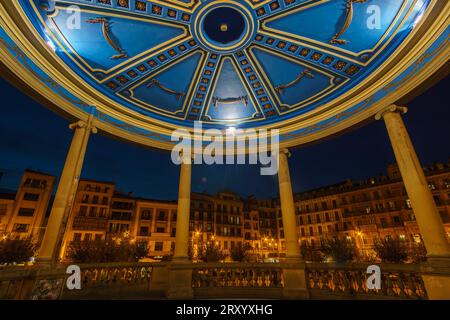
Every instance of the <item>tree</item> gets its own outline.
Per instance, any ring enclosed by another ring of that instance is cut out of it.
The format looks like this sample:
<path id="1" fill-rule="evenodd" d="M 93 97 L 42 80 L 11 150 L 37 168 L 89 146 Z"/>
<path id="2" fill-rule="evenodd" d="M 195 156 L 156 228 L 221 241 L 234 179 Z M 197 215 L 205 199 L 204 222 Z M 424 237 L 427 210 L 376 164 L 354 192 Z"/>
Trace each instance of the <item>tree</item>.
<path id="1" fill-rule="evenodd" d="M 324 253 L 319 249 L 313 248 L 315 247 L 311 245 L 306 242 L 302 242 L 300 246 L 301 255 L 305 261 L 318 262 L 322 262 L 324 258 Z"/>
<path id="2" fill-rule="evenodd" d="M 199 247 L 197 258 L 202 261 L 205 262 L 219 262 L 225 259 L 226 256 L 220 247 L 220 246 L 212 242 L 210 242 L 205 245 L 203 245 L 200 249 Z"/>
<path id="3" fill-rule="evenodd" d="M 18 264 L 22 263 L 27 262 L 35 255 L 37 248 L 31 237 L 21 239 L 20 237 L 12 238 L 7 236 L 6 238 L 0 241 L 0 264 Z"/>
<path id="4" fill-rule="evenodd" d="M 235 247 L 231 250 L 230 255 L 233 261 L 239 262 L 243 262 L 248 260 L 249 255 L 249 251 L 253 249 L 252 248 L 248 243 L 241 244 L 243 243 L 239 243 L 238 245 L 234 246 Z"/>
<path id="5" fill-rule="evenodd" d="M 405 262 L 408 258 L 408 249 L 405 241 L 398 238 L 387 238 L 384 240 L 382 240 L 375 243 L 375 250 L 378 256 L 383 262 L 398 263 Z"/>
<path id="6" fill-rule="evenodd" d="M 321 245 L 321 249 L 324 253 L 324 254 L 332 257 L 334 261 L 342 263 L 343 262 L 349 262 L 353 260 L 357 255 L 357 250 L 355 242 L 350 238 L 336 238 L 338 237 L 332 239 L 322 240 Z"/>

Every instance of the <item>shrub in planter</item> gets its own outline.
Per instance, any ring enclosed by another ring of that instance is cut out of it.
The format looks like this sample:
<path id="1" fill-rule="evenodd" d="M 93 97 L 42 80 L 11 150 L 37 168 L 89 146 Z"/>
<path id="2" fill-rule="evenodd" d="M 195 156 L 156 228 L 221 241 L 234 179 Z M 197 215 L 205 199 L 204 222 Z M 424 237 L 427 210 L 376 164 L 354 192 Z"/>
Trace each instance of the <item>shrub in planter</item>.
<path id="1" fill-rule="evenodd" d="M 233 261 L 239 262 L 243 262 L 248 260 L 250 252 L 249 251 L 253 248 L 247 243 L 243 243 L 245 244 L 239 244 L 237 245 L 231 250 L 230 255 Z"/>
<path id="2" fill-rule="evenodd" d="M 197 258 L 202 261 L 205 262 L 219 262 L 225 259 L 226 256 L 222 250 L 219 245 L 217 245 L 214 243 L 209 243 L 200 248 L 199 249 L 199 250 Z"/>
<path id="3" fill-rule="evenodd" d="M 301 254 L 303 258 L 305 261 L 318 262 L 323 262 L 324 258 L 324 255 L 322 251 L 307 243 L 302 243 L 300 247 Z"/>
<path id="4" fill-rule="evenodd" d="M 425 262 L 427 259 L 427 251 L 422 241 L 419 243 L 414 243 L 410 246 L 409 251 L 409 257 L 411 261 L 411 262 L 416 263 Z"/>
<path id="5" fill-rule="evenodd" d="M 27 262 L 35 255 L 37 248 L 31 237 L 22 239 L 18 238 L 13 238 L 7 237 L 6 239 L 0 240 L 0 264 L 18 264 L 22 263 Z"/>
<path id="6" fill-rule="evenodd" d="M 148 251 L 147 244 L 140 242 L 132 242 L 127 239 L 105 239 L 107 240 L 83 241 L 75 241 L 70 244 L 68 252 L 69 259 L 75 262 L 82 263 L 91 263 L 95 262 L 99 263 L 106 262 L 136 262 L 146 256 Z"/>
<path id="7" fill-rule="evenodd" d="M 321 245 L 321 249 L 325 255 L 332 257 L 334 261 L 340 263 L 353 261 L 357 255 L 357 250 L 355 242 L 351 239 L 343 238 L 334 238 L 332 239 L 322 240 Z"/>
<path id="8" fill-rule="evenodd" d="M 397 238 L 393 239 L 394 238 L 387 238 L 387 239 L 379 241 L 375 244 L 375 250 L 379 258 L 384 262 L 394 263 L 398 263 L 405 262 L 408 258 L 408 249 L 405 241 L 401 240 Z"/>

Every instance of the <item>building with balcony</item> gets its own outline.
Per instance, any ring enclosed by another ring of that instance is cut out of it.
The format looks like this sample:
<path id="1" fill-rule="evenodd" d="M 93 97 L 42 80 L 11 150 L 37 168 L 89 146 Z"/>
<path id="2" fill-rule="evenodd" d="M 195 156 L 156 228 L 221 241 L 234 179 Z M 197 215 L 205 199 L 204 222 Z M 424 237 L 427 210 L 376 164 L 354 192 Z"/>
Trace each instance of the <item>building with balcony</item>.
<path id="1" fill-rule="evenodd" d="M 9 193 L 0 194 L 0 231 L 4 234 L 9 234 L 15 237 L 19 237 L 23 238 L 30 237 L 40 240 L 44 234 L 48 211 L 54 189 L 56 177 L 43 173 L 30 170 L 26 170 L 23 175 L 18 189 L 15 194 Z"/>
<path id="2" fill-rule="evenodd" d="M 377 240 L 388 238 L 399 238 L 409 242 L 421 242 L 421 236 L 410 201 L 396 165 L 390 165 L 387 169 L 387 175 L 382 175 L 362 181 L 348 181 L 298 194 L 296 198 L 297 212 L 297 221 L 299 232 L 300 242 L 314 246 L 319 244 L 321 239 L 339 235 L 353 238 L 361 250 L 370 252 Z M 450 163 L 444 164 L 438 163 L 424 168 L 429 188 L 432 194 L 448 236 L 450 239 Z"/>

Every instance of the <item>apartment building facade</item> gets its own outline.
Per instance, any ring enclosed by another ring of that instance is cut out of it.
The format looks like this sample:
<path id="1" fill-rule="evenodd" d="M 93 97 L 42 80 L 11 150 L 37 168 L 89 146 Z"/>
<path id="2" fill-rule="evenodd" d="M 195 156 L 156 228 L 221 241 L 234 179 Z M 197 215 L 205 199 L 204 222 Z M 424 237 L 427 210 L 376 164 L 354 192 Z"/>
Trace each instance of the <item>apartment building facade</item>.
<path id="1" fill-rule="evenodd" d="M 349 237 L 355 240 L 359 248 L 364 252 L 369 253 L 378 240 L 389 238 L 399 238 L 411 243 L 416 242 L 421 242 L 420 232 L 398 169 L 397 165 L 389 165 L 386 175 L 357 182 L 347 181 L 342 183 L 299 194 L 296 199 L 299 242 L 314 246 L 318 245 L 321 239 L 333 237 L 337 235 Z M 450 164 L 436 164 L 429 167 L 424 168 L 427 176 L 428 186 L 432 192 L 448 236 L 450 237 Z"/>
<path id="2" fill-rule="evenodd" d="M 40 240 L 43 236 L 53 191 L 55 184 L 56 177 L 42 173 L 30 170 L 26 170 L 23 175 L 18 189 L 16 193 L 4 193 L 0 194 L 0 234 L 4 235 L 8 234 L 14 237 L 19 237 L 23 238 L 30 237 Z"/>
<path id="3" fill-rule="evenodd" d="M 395 236 L 409 242 L 421 242 L 421 236 L 407 195 L 397 167 L 393 165 L 388 167 L 387 174 L 357 182 L 349 180 L 341 183 L 297 194 L 295 202 L 299 243 L 319 246 L 321 239 L 337 236 L 352 237 L 363 251 L 370 252 L 377 240 Z M 172 254 L 175 243 L 177 208 L 177 202 L 140 198 L 118 191 L 114 183 L 82 179 L 79 184 L 65 229 L 65 236 L 62 243 L 61 258 L 66 258 L 68 245 L 73 241 L 96 240 L 112 237 L 128 237 L 134 241 L 147 243 L 150 257 L 161 258 Z M 284 232 L 280 207 L 278 199 L 257 199 L 253 197 L 243 199 L 231 191 L 225 191 L 214 195 L 192 192 L 189 228 L 191 245 L 195 248 L 212 241 L 229 253 L 235 246 L 246 243 L 250 244 L 256 257 L 262 259 L 283 257 L 285 249 Z M 0 193 L 0 235 L 32 236 L 39 240 L 44 231 L 56 178 L 46 174 L 26 170 L 17 193 Z M 450 164 L 436 164 L 425 169 L 428 182 L 448 235 L 450 234 Z"/>

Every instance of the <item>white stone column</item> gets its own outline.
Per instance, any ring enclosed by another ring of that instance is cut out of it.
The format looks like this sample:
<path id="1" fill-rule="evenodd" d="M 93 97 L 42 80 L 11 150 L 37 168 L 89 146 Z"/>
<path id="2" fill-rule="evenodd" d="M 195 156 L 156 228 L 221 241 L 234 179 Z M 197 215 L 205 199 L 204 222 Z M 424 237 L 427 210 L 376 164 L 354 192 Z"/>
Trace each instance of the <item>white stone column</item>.
<path id="1" fill-rule="evenodd" d="M 180 155 L 182 162 L 180 171 L 179 190 L 177 212 L 176 230 L 174 260 L 183 261 L 188 261 L 189 230 L 190 207 L 191 185 L 191 176 L 192 158 L 191 154 L 182 154 Z"/>
<path id="2" fill-rule="evenodd" d="M 428 187 L 428 183 L 409 136 L 401 116 L 401 114 L 408 112 L 406 107 L 391 106 L 387 109 L 376 116 L 377 120 L 383 118 L 386 126 L 399 169 L 401 173 L 406 190 L 428 253 L 428 257 L 450 257 L 450 246 L 447 240 L 444 227 L 431 192 Z"/>
<path id="3" fill-rule="evenodd" d="M 55 264 L 59 255 L 58 250 L 62 242 L 65 230 L 65 223 L 72 208 L 75 194 L 77 189 L 84 160 L 89 139 L 91 133 L 96 133 L 97 129 L 92 124 L 92 115 L 87 122 L 79 121 L 69 126 L 70 128 L 75 130 L 71 144 L 61 176 L 48 222 L 42 242 L 38 253 L 37 264 Z"/>
<path id="4" fill-rule="evenodd" d="M 279 187 L 281 209 L 286 249 L 286 255 L 287 259 L 294 259 L 301 260 L 300 247 L 299 245 L 296 225 L 295 208 L 290 176 L 288 158 L 290 155 L 289 150 L 285 149 L 279 152 L 279 169 L 278 173 Z"/>
<path id="5" fill-rule="evenodd" d="M 428 183 L 403 121 L 401 114 L 407 113 L 407 108 L 393 105 L 376 115 L 376 119 L 383 118 L 385 123 L 392 146 L 412 208 L 416 218 L 427 252 L 427 262 L 422 265 L 422 276 L 429 299 L 450 299 L 450 246 L 446 236 L 443 224 L 431 192 L 428 187 Z"/>

